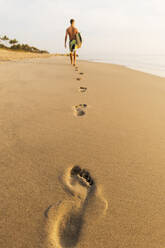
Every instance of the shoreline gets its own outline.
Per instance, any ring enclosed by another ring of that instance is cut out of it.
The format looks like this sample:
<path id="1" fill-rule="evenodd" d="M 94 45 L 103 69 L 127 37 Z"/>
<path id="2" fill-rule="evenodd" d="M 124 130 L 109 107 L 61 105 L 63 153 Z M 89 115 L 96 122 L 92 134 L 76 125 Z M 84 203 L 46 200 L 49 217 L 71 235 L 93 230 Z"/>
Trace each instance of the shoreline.
<path id="1" fill-rule="evenodd" d="M 16 62 L 31 59 L 44 59 L 54 57 L 69 57 L 68 54 L 46 54 L 48 55 L 32 54 L 30 53 L 28 57 L 28 52 L 25 53 L 27 53 L 27 57 L 17 58 L 11 58 L 4 60 L 0 59 L 0 64 L 8 62 Z M 106 64 L 111 66 L 115 65 L 114 66 L 126 68 L 133 71 L 138 72 L 136 73 L 140 72 L 148 75 L 157 77 L 163 79 L 165 78 L 165 76 L 157 75 L 159 74 L 148 72 L 150 71 L 141 70 L 137 68 L 130 67 L 123 64 L 119 64 L 102 61 L 92 60 L 83 59 L 79 59 L 79 61 L 93 63 L 102 64 Z"/>
<path id="2" fill-rule="evenodd" d="M 58 56 L 63 57 L 67 57 L 70 55 L 67 53 L 61 54 L 57 53 L 51 54 L 53 53 L 45 54 L 33 53 L 29 52 L 19 51 L 11 51 L 4 49 L 1 48 L 0 51 L 0 63 L 6 62 L 9 61 L 13 61 L 19 59 L 17 60 L 36 58 L 42 58 L 56 57 Z M 161 70 L 161 71 L 155 68 L 156 69 L 149 69 L 141 68 L 140 66 L 136 65 L 128 65 L 128 63 L 120 62 L 114 62 L 109 60 L 101 59 L 79 59 L 82 61 L 92 62 L 97 63 L 113 65 L 122 66 L 129 69 L 134 70 L 138 72 L 142 72 L 145 73 L 162 78 L 165 78 L 165 75 L 164 70 Z M 122 56 L 121 57 L 122 59 Z M 144 61 L 145 63 L 145 60 Z"/>
<path id="3" fill-rule="evenodd" d="M 103 61 L 99 60 L 91 59 L 87 60 L 89 59 L 84 59 L 82 60 L 96 63 L 106 64 L 113 65 L 123 66 L 130 69 L 141 72 L 149 74 L 155 76 L 157 76 L 161 78 L 165 78 L 165 73 L 161 73 L 155 70 L 148 69 L 144 69 L 140 68 L 139 67 L 135 65 L 135 66 L 132 65 L 128 66 L 130 65 L 126 65 L 123 63 L 124 64 L 120 63 L 116 63 L 118 62 L 114 63 L 109 61 L 101 60 Z"/>
<path id="4" fill-rule="evenodd" d="M 67 57 L 70 55 L 68 54 L 57 54 L 59 53 L 51 54 L 53 53 L 45 54 L 33 53 L 29 52 L 19 51 L 11 51 L 4 49 L 0 49 L 0 63 L 6 62 L 8 61 L 12 61 L 26 59 L 44 58 L 55 57 Z M 112 61 L 95 59 L 78 59 L 81 61 L 91 62 L 96 63 L 114 65 L 118 66 L 122 66 L 124 67 L 138 72 L 142 72 L 151 75 L 156 76 L 161 78 L 165 78 L 165 73 L 163 73 L 163 75 L 155 69 L 144 69 L 137 66 L 131 65 L 127 65 L 123 63 L 116 62 L 116 63 Z"/>

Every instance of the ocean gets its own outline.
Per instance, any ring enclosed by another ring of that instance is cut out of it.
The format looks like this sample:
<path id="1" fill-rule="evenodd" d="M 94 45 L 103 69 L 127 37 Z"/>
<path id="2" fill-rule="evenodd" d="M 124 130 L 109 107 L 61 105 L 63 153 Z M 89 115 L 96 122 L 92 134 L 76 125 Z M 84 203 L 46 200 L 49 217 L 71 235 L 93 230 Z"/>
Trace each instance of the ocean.
<path id="1" fill-rule="evenodd" d="M 132 69 L 133 69 L 145 72 L 162 77 L 165 77 L 165 54 L 163 55 L 155 54 L 157 55 L 139 55 L 135 54 L 127 55 L 123 55 L 119 54 L 121 55 L 113 55 L 96 58 L 95 59 L 91 58 L 90 59 L 84 58 L 82 59 L 87 59 L 88 61 L 99 62 L 115 64 L 119 65 L 123 65 Z"/>

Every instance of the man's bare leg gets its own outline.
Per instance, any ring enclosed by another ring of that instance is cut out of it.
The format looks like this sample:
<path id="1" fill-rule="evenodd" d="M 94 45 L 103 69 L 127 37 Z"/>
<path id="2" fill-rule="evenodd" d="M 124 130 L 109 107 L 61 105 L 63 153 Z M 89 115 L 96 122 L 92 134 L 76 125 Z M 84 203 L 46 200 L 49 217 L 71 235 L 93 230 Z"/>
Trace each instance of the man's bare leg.
<path id="1" fill-rule="evenodd" d="M 73 53 L 71 51 L 70 55 L 71 65 L 73 65 Z"/>
<path id="2" fill-rule="evenodd" d="M 74 53 L 74 62 L 73 66 L 76 66 L 76 50 Z"/>

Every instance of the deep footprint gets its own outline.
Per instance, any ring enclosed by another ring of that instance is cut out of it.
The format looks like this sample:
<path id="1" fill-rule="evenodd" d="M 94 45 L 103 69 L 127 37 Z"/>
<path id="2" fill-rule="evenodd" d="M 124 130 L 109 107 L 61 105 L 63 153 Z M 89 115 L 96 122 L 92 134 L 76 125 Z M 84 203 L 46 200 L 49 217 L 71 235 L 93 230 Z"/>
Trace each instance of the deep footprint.
<path id="1" fill-rule="evenodd" d="M 79 89 L 80 93 L 81 91 L 82 93 L 87 91 L 87 87 L 80 87 Z"/>
<path id="2" fill-rule="evenodd" d="M 80 75 L 84 75 L 84 73 L 82 72 L 80 72 Z"/>
<path id="3" fill-rule="evenodd" d="M 82 78 L 77 78 L 77 81 L 80 81 L 81 79 Z"/>
<path id="4" fill-rule="evenodd" d="M 73 193 L 73 201 L 65 201 L 60 204 L 57 209 L 54 207 L 50 208 L 47 215 L 48 217 L 48 241 L 52 248 L 72 248 L 76 246 L 78 242 L 82 227 L 84 214 L 89 198 L 94 191 L 95 187 L 95 183 L 90 174 L 87 170 L 83 169 L 82 170 L 79 166 L 75 166 L 67 171 L 63 179 L 63 182 L 66 188 Z"/>
<path id="5" fill-rule="evenodd" d="M 75 113 L 76 116 L 82 116 L 86 114 L 85 109 L 87 108 L 87 104 L 81 104 L 74 106 L 73 109 Z"/>

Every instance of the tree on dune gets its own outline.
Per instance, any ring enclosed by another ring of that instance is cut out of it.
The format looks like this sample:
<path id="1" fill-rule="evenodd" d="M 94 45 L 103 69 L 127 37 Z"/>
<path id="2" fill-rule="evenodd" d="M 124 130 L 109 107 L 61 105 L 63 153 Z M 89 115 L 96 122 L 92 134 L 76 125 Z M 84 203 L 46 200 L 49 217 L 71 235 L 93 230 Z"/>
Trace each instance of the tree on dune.
<path id="1" fill-rule="evenodd" d="M 5 35 L 0 38 L 3 42 L 5 42 L 6 47 L 8 44 L 9 38 Z"/>
<path id="2" fill-rule="evenodd" d="M 30 46 L 27 44 L 18 44 L 18 41 L 14 38 L 15 39 L 10 39 L 5 35 L 1 37 L 0 38 L 0 48 L 15 50 L 22 51 L 37 53 L 49 53 L 45 50 L 41 50 L 35 47 L 31 46 Z M 4 42 L 5 44 L 2 43 Z M 10 47 L 9 45 L 10 43 Z"/>
<path id="3" fill-rule="evenodd" d="M 6 41 L 10 40 L 9 39 L 5 34 L 2 38 L 1 36 L 1 40 Z"/>
<path id="4" fill-rule="evenodd" d="M 9 44 L 14 45 L 18 43 L 19 42 L 15 39 L 11 39 L 9 42 Z"/>

